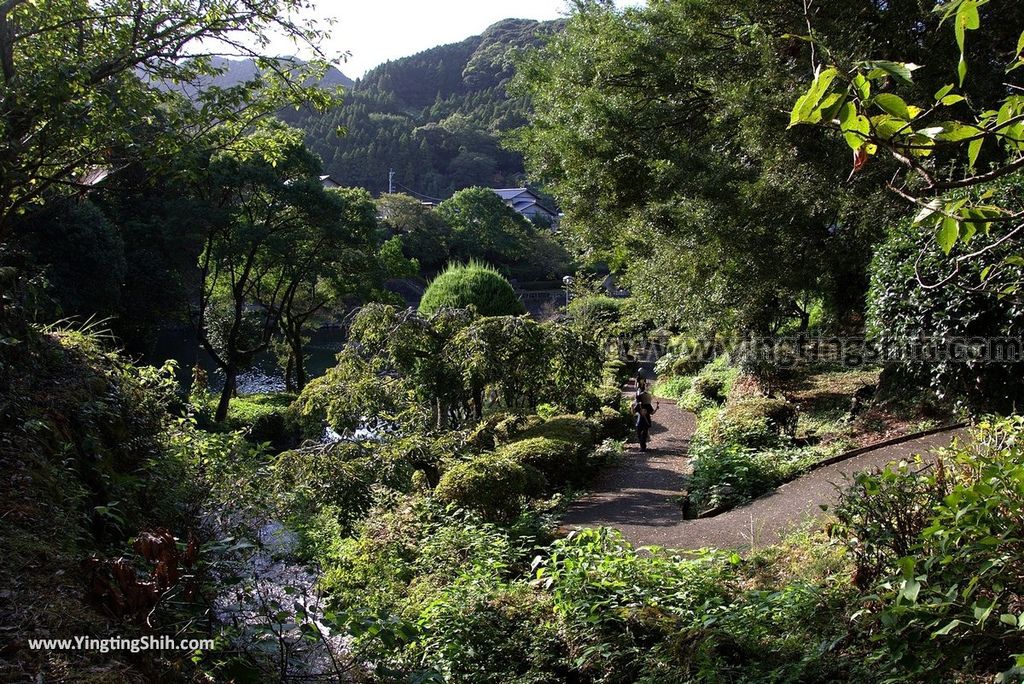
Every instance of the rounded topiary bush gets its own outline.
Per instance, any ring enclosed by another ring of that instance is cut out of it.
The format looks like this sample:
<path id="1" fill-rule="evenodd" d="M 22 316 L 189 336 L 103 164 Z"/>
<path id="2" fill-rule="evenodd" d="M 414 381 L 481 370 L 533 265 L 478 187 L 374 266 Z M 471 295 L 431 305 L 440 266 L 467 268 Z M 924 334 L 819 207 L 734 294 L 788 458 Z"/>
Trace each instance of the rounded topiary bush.
<path id="1" fill-rule="evenodd" d="M 497 443 L 499 426 L 505 425 L 510 416 L 503 411 L 485 416 L 471 431 L 466 438 L 466 444 L 469 448 L 478 453 L 493 450 Z"/>
<path id="2" fill-rule="evenodd" d="M 466 265 L 451 265 L 431 282 L 424 294 L 419 305 L 419 311 L 424 314 L 432 314 L 442 309 L 475 307 L 479 315 L 488 316 L 521 315 L 527 312 L 509 282 L 497 270 L 479 263 L 471 262 Z"/>
<path id="3" fill-rule="evenodd" d="M 617 323 L 621 317 L 624 310 L 628 304 L 628 300 L 615 298 L 604 295 L 593 294 L 573 298 L 568 305 L 567 312 L 571 319 L 585 324 L 592 328 Z"/>
<path id="4" fill-rule="evenodd" d="M 776 445 L 783 436 L 791 437 L 795 435 L 798 418 L 796 407 L 784 399 L 765 397 L 750 397 L 727 403 L 720 414 L 715 431 L 719 441 L 730 442 L 752 447 L 764 447 Z"/>
<path id="5" fill-rule="evenodd" d="M 624 402 L 624 396 L 622 391 L 617 386 L 606 384 L 596 389 L 595 393 L 602 407 L 608 407 L 613 409 L 617 409 L 621 408 Z"/>
<path id="6" fill-rule="evenodd" d="M 521 511 L 523 500 L 539 496 L 548 487 L 544 475 L 534 467 L 499 455 L 491 454 L 455 464 L 444 473 L 434 491 L 435 497 L 442 502 L 452 503 L 478 511 L 489 520 L 509 520 Z"/>
<path id="7" fill-rule="evenodd" d="M 545 437 L 535 437 L 510 443 L 502 447 L 496 452 L 496 456 L 510 459 L 518 463 L 529 465 L 539 470 L 551 485 L 559 486 L 569 482 L 582 480 L 585 475 L 586 465 L 585 452 L 581 453 L 575 444 Z"/>

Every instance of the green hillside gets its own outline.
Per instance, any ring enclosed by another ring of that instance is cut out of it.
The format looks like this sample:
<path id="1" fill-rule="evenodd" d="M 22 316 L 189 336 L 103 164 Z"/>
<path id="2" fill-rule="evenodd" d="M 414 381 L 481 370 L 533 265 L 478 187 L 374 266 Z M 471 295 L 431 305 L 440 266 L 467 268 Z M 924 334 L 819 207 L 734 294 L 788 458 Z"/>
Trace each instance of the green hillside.
<path id="1" fill-rule="evenodd" d="M 524 178 L 521 155 L 500 148 L 499 133 L 526 123 L 527 102 L 509 98 L 504 87 L 513 74 L 513 57 L 525 47 L 541 43 L 543 36 L 559 29 L 561 22 L 542 22 L 509 18 L 464 41 L 435 48 L 376 67 L 359 80 L 346 95 L 344 106 L 327 114 L 289 113 L 287 120 L 308 131 L 308 145 L 324 159 L 325 171 L 345 186 L 361 186 L 375 193 L 387 190 L 388 172 L 393 167 L 398 185 L 434 197 L 445 198 L 459 189 L 475 185 L 498 187 L 520 185 Z M 346 131 L 342 137 L 336 134 L 339 129 Z"/>

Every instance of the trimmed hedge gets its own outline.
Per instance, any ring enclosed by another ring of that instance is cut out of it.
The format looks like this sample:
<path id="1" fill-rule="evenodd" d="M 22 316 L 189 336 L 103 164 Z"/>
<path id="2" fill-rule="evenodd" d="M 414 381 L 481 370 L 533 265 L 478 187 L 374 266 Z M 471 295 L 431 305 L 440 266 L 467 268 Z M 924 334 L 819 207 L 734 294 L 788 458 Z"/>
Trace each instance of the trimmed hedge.
<path id="1" fill-rule="evenodd" d="M 509 521 L 522 510 L 524 500 L 540 496 L 547 488 L 547 482 L 543 474 L 533 466 L 515 461 L 510 458 L 496 454 L 490 454 L 455 464 L 444 473 L 434 491 L 434 495 L 439 501 L 451 503 L 477 511 L 486 518 L 493 521 Z"/>
<path id="2" fill-rule="evenodd" d="M 534 437 L 513 442 L 502 447 L 494 455 L 534 467 L 544 475 L 550 485 L 557 487 L 567 483 L 581 481 L 587 473 L 586 452 L 582 452 L 576 445 L 569 442 L 545 437 Z"/>
<path id="3" fill-rule="evenodd" d="M 543 437 L 555 440 L 567 442 L 576 446 L 577 450 L 583 453 L 589 452 L 596 444 L 600 429 L 599 422 L 578 415 L 573 414 L 557 416 L 541 423 L 520 431 L 517 435 L 517 439 L 527 439 L 537 437 Z"/>

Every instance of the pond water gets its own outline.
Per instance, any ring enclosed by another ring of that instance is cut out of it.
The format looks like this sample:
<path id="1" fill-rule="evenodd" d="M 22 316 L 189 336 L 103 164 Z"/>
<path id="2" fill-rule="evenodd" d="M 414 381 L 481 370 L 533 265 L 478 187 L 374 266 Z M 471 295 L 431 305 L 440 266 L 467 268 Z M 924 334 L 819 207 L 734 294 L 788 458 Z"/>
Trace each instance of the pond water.
<path id="1" fill-rule="evenodd" d="M 178 362 L 178 381 L 185 392 L 190 388 L 193 367 L 198 364 L 207 371 L 211 390 L 218 391 L 223 387 L 224 377 L 209 356 L 196 341 L 193 331 L 188 328 L 168 328 L 160 332 L 150 352 L 143 357 L 142 362 L 158 366 L 171 359 Z M 339 328 L 321 328 L 314 333 L 306 347 L 306 372 L 309 379 L 322 375 L 336 363 L 336 356 L 344 344 L 344 332 Z M 258 356 L 253 365 L 242 372 L 238 380 L 238 390 L 240 394 L 249 394 L 280 391 L 284 390 L 283 372 L 272 352 L 264 352 Z"/>

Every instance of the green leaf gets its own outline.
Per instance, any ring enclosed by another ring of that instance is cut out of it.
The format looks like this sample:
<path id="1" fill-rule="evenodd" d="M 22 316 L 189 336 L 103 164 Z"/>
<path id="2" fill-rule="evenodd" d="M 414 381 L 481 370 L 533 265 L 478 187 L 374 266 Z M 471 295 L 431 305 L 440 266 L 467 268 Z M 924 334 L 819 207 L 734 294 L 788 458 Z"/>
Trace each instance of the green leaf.
<path id="1" fill-rule="evenodd" d="M 798 100 L 791 114 L 790 127 L 802 123 L 817 123 L 813 119 L 813 115 L 839 73 L 835 68 L 828 68 L 818 74 L 805 95 Z M 818 120 L 820 121 L 820 111 Z"/>
<path id="2" fill-rule="evenodd" d="M 968 163 L 970 169 L 974 169 L 982 147 L 985 138 L 978 138 L 969 142 L 968 153 Z"/>
<path id="3" fill-rule="evenodd" d="M 867 137 L 870 133 L 870 122 L 865 116 L 858 114 L 846 123 L 849 124 L 842 127 L 842 131 L 849 146 L 854 150 L 858 150 L 866 144 Z"/>
<path id="4" fill-rule="evenodd" d="M 898 96 L 890 93 L 884 93 L 876 96 L 873 102 L 884 111 L 902 120 L 907 121 L 911 118 L 906 102 Z"/>
<path id="5" fill-rule="evenodd" d="M 965 99 L 963 96 L 955 94 L 951 95 L 944 96 L 940 101 L 940 103 L 945 106 L 950 106 L 957 103 L 964 101 Z"/>
<path id="6" fill-rule="evenodd" d="M 941 222 L 937 236 L 937 242 L 944 253 L 949 254 L 956 242 L 959 235 L 959 225 L 958 221 L 950 217 L 944 217 Z"/>
<path id="7" fill-rule="evenodd" d="M 1024 32 L 1022 32 L 1017 44 L 1016 49 L 1015 57 L 1019 58 L 1024 51 Z"/>
<path id="8" fill-rule="evenodd" d="M 936 102 L 939 102 L 954 89 L 954 84 L 948 84 L 942 88 L 936 93 L 934 97 Z"/>
<path id="9" fill-rule="evenodd" d="M 916 602 L 918 596 L 922 585 L 917 580 L 909 579 L 904 581 L 903 586 L 900 591 L 901 596 L 911 602 Z"/>
<path id="10" fill-rule="evenodd" d="M 937 139 L 952 142 L 957 142 L 977 135 L 983 132 L 983 130 L 973 125 L 967 125 L 952 121 L 939 123 L 945 131 L 937 136 Z"/>
<path id="11" fill-rule="evenodd" d="M 867 76 L 868 79 L 874 79 L 886 76 L 891 76 L 909 84 L 913 83 L 912 72 L 918 68 L 918 65 L 911 63 L 901 63 L 884 60 L 864 62 L 864 66 L 870 70 Z"/>
<path id="12" fill-rule="evenodd" d="M 798 98 L 792 110 L 789 125 L 788 127 L 791 128 L 803 122 L 802 119 L 802 113 L 804 105 L 808 97 L 808 93 Z"/>
<path id="13" fill-rule="evenodd" d="M 958 11 L 958 19 L 962 20 L 967 30 L 975 30 L 980 28 L 980 19 L 977 0 L 965 0 L 960 7 Z"/>
<path id="14" fill-rule="evenodd" d="M 1016 627 L 1018 623 L 1018 620 L 1016 615 L 1008 613 L 1000 615 L 1000 622 Z"/>
<path id="15" fill-rule="evenodd" d="M 958 625 L 963 624 L 960 620 L 955 619 L 940 629 L 932 633 L 932 637 L 940 636 L 944 636 L 950 634 L 953 629 Z"/>
<path id="16" fill-rule="evenodd" d="M 959 80 L 959 84 L 962 86 L 964 82 L 966 76 L 967 70 L 967 64 L 962 54 L 958 64 L 957 71 Z"/>
<path id="17" fill-rule="evenodd" d="M 916 560 L 912 557 L 902 557 L 897 561 L 897 565 L 901 573 L 905 579 L 913 579 L 916 565 Z"/>
<path id="18" fill-rule="evenodd" d="M 858 96 L 862 101 L 866 101 L 870 98 L 871 90 L 871 83 L 863 74 L 857 73 L 853 80 L 853 84 Z"/>
<path id="19" fill-rule="evenodd" d="M 836 116 L 841 128 L 848 128 L 852 119 L 857 115 L 857 110 L 854 104 L 850 102 L 845 102 L 839 109 Z"/>
<path id="20" fill-rule="evenodd" d="M 938 198 L 934 198 L 924 207 L 919 212 L 915 217 L 914 222 L 915 224 L 919 224 L 932 216 L 942 208 L 942 201 Z"/>

